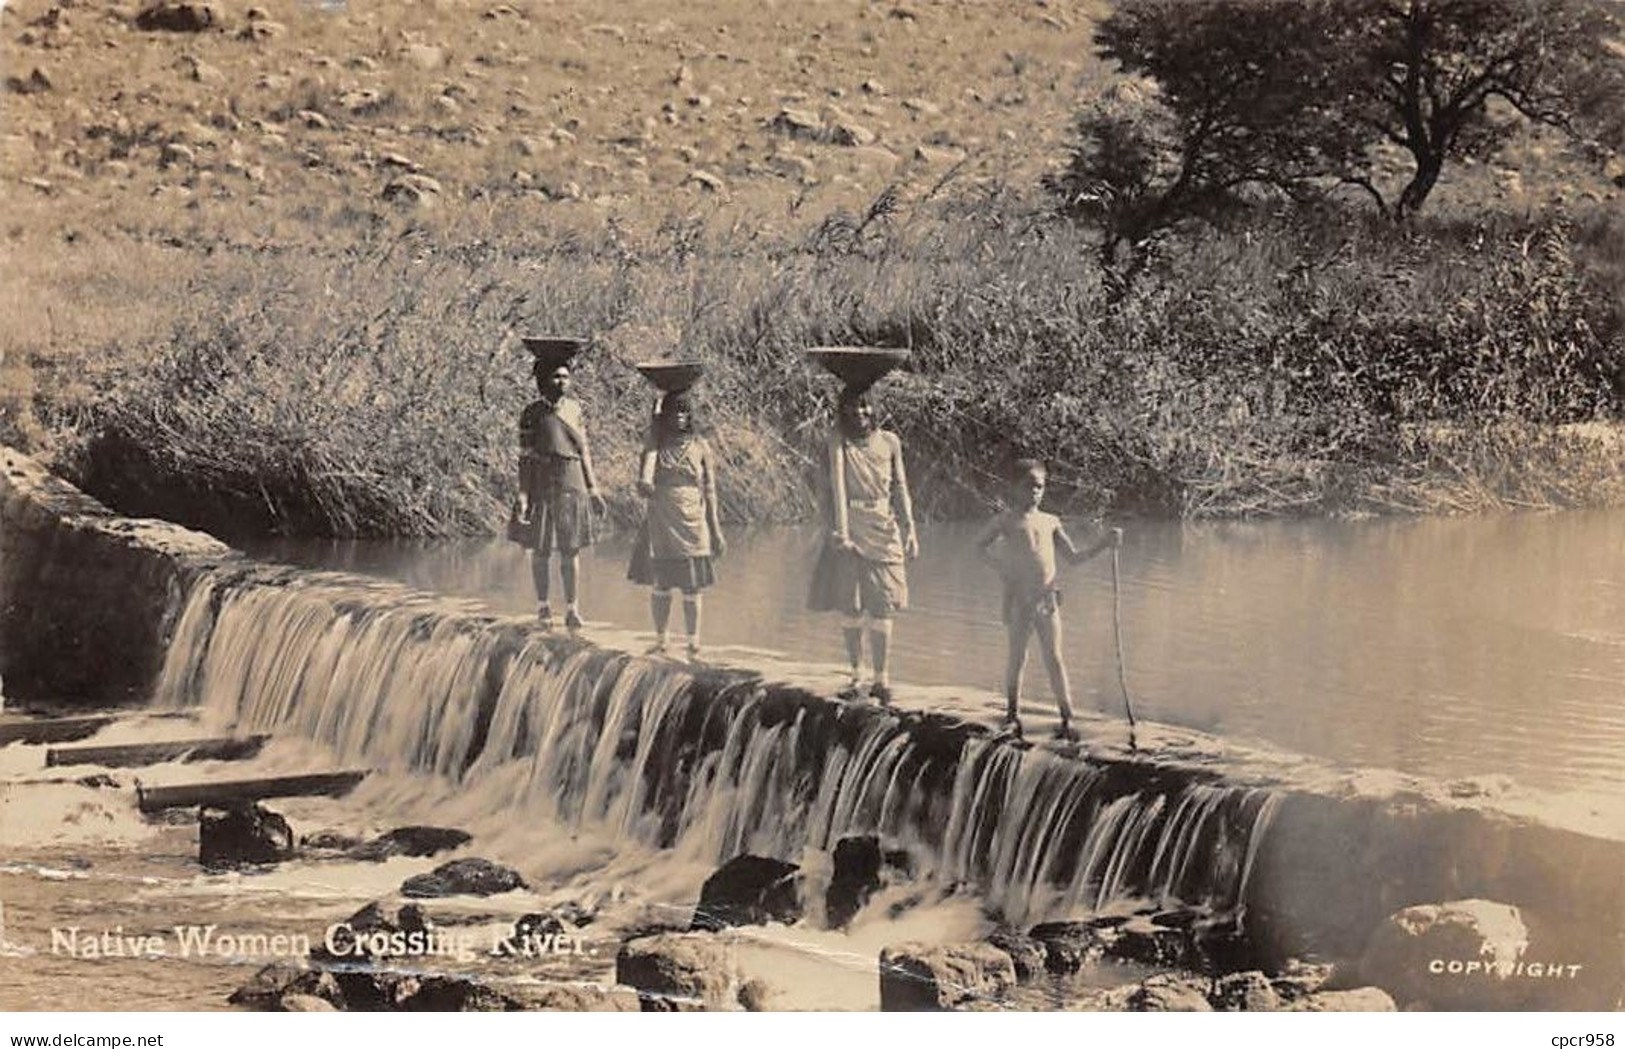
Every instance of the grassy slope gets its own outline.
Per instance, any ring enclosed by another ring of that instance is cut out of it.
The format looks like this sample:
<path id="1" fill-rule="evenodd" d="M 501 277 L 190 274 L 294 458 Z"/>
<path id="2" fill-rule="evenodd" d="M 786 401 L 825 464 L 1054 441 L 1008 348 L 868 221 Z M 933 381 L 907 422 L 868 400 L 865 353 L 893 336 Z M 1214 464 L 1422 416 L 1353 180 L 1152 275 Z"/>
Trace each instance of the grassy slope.
<path id="1" fill-rule="evenodd" d="M 133 30 L 133 6 L 27 2 L 0 12 L 0 51 L 7 77 L 44 70 L 49 90 L 5 94 L 0 186 L 7 264 L 0 300 L 0 429 L 132 507 L 174 512 L 177 492 L 269 507 L 295 530 L 430 533 L 476 530 L 499 516 L 511 414 L 526 395 L 511 336 L 526 327 L 603 331 L 608 349 L 588 377 L 610 477 L 628 475 L 645 402 L 625 363 L 679 344 L 718 360 L 715 416 L 735 456 L 730 501 L 735 517 L 794 517 L 808 506 L 793 477 L 804 471 L 817 386 L 796 361 L 799 346 L 827 339 L 915 336 L 935 377 L 897 393 L 940 509 L 963 512 L 988 488 L 986 447 L 1036 419 L 1026 443 L 1069 456 L 1085 502 L 1128 501 L 1113 486 L 1155 490 L 1138 501 L 1155 509 L 1213 513 L 1435 504 L 1412 493 L 1328 497 L 1323 463 L 1236 413 L 1229 392 L 1158 432 L 1137 415 L 1181 387 L 1141 383 L 1087 419 L 1077 414 L 1113 357 L 1095 316 L 1099 292 L 1076 235 L 1041 224 L 1025 202 L 1039 174 L 1059 161 L 1070 109 L 1113 81 L 1087 48 L 1094 8 L 1065 2 L 727 4 L 417 3 L 334 9 L 307 2 L 224 8 L 218 31 L 177 35 Z M 1463 171 L 1441 190 L 1440 210 L 1523 209 L 1563 196 L 1606 203 L 1612 191 L 1534 140 L 1520 144 L 1501 170 Z M 1251 265 L 1268 284 L 1268 255 L 1226 258 L 1224 247 L 1185 266 L 1185 286 L 1215 285 Z M 786 106 L 852 132 L 805 134 L 774 120 Z M 1271 470 L 1219 459 L 1239 427 Z M 1287 494 L 1270 473 L 1289 452 Z M 411 174 L 415 194 L 385 191 Z"/>

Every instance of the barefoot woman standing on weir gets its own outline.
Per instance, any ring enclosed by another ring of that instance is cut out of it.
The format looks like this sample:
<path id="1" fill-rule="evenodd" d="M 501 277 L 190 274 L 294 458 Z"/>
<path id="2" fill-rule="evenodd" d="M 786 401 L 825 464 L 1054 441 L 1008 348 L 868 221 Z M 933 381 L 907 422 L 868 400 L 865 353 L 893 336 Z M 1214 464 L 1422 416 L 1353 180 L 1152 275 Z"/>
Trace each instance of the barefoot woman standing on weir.
<path id="1" fill-rule="evenodd" d="M 851 677 L 839 696 L 851 700 L 863 695 L 860 677 L 865 634 L 869 643 L 873 680 L 867 695 L 883 704 L 891 702 L 889 659 L 894 615 L 907 607 L 908 595 L 905 562 L 918 555 L 918 543 L 899 436 L 876 425 L 869 392 L 874 383 L 906 360 L 907 351 L 853 348 L 822 348 L 809 351 L 809 356 L 844 380 L 838 405 L 837 425 L 827 444 L 825 493 L 829 533 L 814 574 L 809 601 L 811 610 L 840 612 Z"/>
<path id="2" fill-rule="evenodd" d="M 593 541 L 593 513 L 604 509 L 604 499 L 597 489 L 580 402 L 569 396 L 572 377 L 571 363 L 586 345 L 585 339 L 528 336 L 523 342 L 534 358 L 533 374 L 541 398 L 525 407 L 519 420 L 519 500 L 511 537 L 530 549 L 532 574 L 538 601 L 538 625 L 547 630 L 554 624 L 549 592 L 551 552 L 556 549 L 559 555 L 559 574 L 566 604 L 565 626 L 573 631 L 582 625 L 578 604 L 578 551 Z"/>

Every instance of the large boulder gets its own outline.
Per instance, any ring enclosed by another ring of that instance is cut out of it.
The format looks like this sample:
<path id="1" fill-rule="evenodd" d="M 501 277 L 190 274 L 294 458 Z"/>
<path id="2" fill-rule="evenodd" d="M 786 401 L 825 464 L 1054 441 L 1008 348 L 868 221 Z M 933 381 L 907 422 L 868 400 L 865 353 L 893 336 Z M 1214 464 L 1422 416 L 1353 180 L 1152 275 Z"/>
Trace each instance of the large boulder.
<path id="1" fill-rule="evenodd" d="M 771 922 L 793 923 L 802 917 L 803 910 L 797 877 L 798 865 L 774 859 L 742 854 L 730 860 L 711 875 L 704 884 L 691 924 L 693 930 L 716 931 L 733 926 L 760 924 Z"/>
<path id="2" fill-rule="evenodd" d="M 350 849 L 348 854 L 351 859 L 366 861 L 381 861 L 394 856 L 428 857 L 463 846 L 472 840 L 472 836 L 462 830 L 425 826 L 409 826 L 394 829 L 367 842 Z"/>
<path id="3" fill-rule="evenodd" d="M 429 873 L 410 877 L 401 885 L 401 893 L 407 897 L 430 898 L 458 895 L 488 896 L 526 887 L 525 883 L 516 871 L 482 858 L 472 857 L 446 863 Z"/>
<path id="4" fill-rule="evenodd" d="M 880 997 L 882 1011 L 936 1011 L 967 1008 L 978 1002 L 998 1001 L 1018 983 L 1012 957 L 990 943 L 980 942 L 939 946 L 912 943 L 883 948 L 879 958 Z"/>
<path id="5" fill-rule="evenodd" d="M 291 857 L 294 850 L 294 835 L 287 821 L 281 815 L 252 802 L 202 807 L 199 814 L 199 862 L 208 868 L 229 868 L 243 865 L 276 863 Z"/>
<path id="6" fill-rule="evenodd" d="M 825 896 L 826 924 L 831 929 L 844 929 L 874 894 L 887 885 L 912 876 L 912 860 L 905 850 L 885 850 L 876 835 L 844 837 L 838 841 L 833 852 L 833 871 Z"/>
<path id="7" fill-rule="evenodd" d="M 1152 976 L 1143 981 L 1128 998 L 1127 1007 L 1131 1012 L 1213 1012 L 1206 993 L 1206 982 L 1195 977 L 1176 973 L 1166 973 Z"/>
<path id="8" fill-rule="evenodd" d="M 1386 992 L 1375 986 L 1345 990 L 1316 992 L 1292 1002 L 1285 1011 L 1294 1012 L 1396 1012 L 1395 1000 Z"/>
<path id="9" fill-rule="evenodd" d="M 595 1012 L 640 1012 L 640 1004 L 637 992 L 630 988 L 617 986 L 608 987 L 586 984 L 561 984 L 527 985 L 519 984 L 506 987 L 504 992 L 521 1011 Z"/>
<path id="10" fill-rule="evenodd" d="M 1025 983 L 1041 978 L 1047 970 L 1047 951 L 1044 943 L 1032 936 L 1002 925 L 986 937 L 989 943 L 1010 956 L 1018 982 Z"/>
<path id="11" fill-rule="evenodd" d="M 304 969 L 282 962 L 266 965 L 227 998 L 228 1003 L 256 1011 L 316 1011 L 318 1007 L 311 1006 L 311 1000 L 321 1001 L 334 1010 L 346 1008 L 345 997 L 334 975 L 319 969 Z"/>
<path id="12" fill-rule="evenodd" d="M 1480 898 L 1429 905 L 1413 906 L 1394 913 L 1373 933 L 1357 966 L 1358 982 L 1387 990 L 1400 1005 L 1422 1005 L 1437 1009 L 1505 1009 L 1516 965 L 1528 948 L 1529 932 L 1517 907 Z M 1338 983 L 1347 984 L 1340 972 Z"/>
<path id="13" fill-rule="evenodd" d="M 616 982 L 636 989 L 644 1011 L 660 1011 L 674 1007 L 694 1006 L 711 1010 L 724 1010 L 734 1007 L 739 976 L 733 946 L 725 940 L 703 933 L 665 933 L 631 939 L 622 944 L 616 959 Z"/>
<path id="14" fill-rule="evenodd" d="M 1220 977 L 1208 999 L 1218 1011 L 1270 1012 L 1279 1010 L 1284 1006 L 1281 996 L 1269 978 L 1261 971 L 1253 970 Z"/>

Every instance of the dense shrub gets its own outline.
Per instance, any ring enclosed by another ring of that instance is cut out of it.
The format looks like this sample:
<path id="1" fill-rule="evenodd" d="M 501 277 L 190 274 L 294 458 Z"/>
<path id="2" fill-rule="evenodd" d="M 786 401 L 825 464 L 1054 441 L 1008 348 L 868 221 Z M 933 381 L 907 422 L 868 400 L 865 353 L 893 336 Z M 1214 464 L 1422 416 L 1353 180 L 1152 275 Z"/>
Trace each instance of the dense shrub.
<path id="1" fill-rule="evenodd" d="M 880 341 L 913 345 L 916 369 L 885 384 L 881 408 L 904 437 L 923 511 L 944 516 L 984 512 L 1005 461 L 1018 450 L 1050 459 L 1056 500 L 1075 510 L 1104 508 L 1195 516 L 1596 502 L 1618 499 L 1620 466 L 1564 425 L 1617 419 L 1625 386 L 1617 249 L 1597 233 L 1618 218 L 1541 222 L 1398 227 L 1330 212 L 1279 215 L 1248 231 L 1209 231 L 1179 239 L 1131 291 L 1110 304 L 1085 234 L 1009 202 L 963 201 L 863 217 L 780 238 L 677 221 L 637 237 L 620 230 L 356 230 L 351 245 L 282 255 L 224 248 L 197 262 L 181 296 L 139 261 L 104 277 L 114 295 L 146 297 L 154 314 L 137 338 L 126 330 L 73 350 L 100 364 L 73 394 L 39 387 L 29 404 L 35 444 L 122 508 L 233 528 L 333 535 L 440 535 L 487 531 L 500 522 L 512 485 L 515 414 L 532 393 L 516 334 L 525 330 L 597 331 L 601 342 L 580 373 L 599 465 L 623 520 L 635 509 L 629 490 L 651 398 L 630 363 L 674 350 L 712 361 L 704 399 L 723 459 L 722 499 L 733 520 L 796 520 L 814 506 L 809 481 L 834 390 L 800 355 L 810 345 Z"/>

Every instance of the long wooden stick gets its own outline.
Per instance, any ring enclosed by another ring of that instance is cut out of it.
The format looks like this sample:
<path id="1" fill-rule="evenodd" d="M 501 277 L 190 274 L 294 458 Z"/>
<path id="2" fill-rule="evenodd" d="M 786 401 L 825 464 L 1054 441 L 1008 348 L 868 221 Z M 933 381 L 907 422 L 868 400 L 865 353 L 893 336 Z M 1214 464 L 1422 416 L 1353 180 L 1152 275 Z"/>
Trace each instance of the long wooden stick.
<path id="1" fill-rule="evenodd" d="M 355 787 L 368 774 L 364 769 L 339 772 L 288 776 L 251 780 L 194 783 L 143 788 L 138 783 L 137 792 L 139 809 L 149 813 L 172 807 L 185 807 L 293 796 L 341 796 Z"/>
<path id="2" fill-rule="evenodd" d="M 1114 627 L 1118 675 L 1129 726 L 1129 744 L 1131 751 L 1137 751 L 1136 722 L 1126 678 L 1126 664 L 1121 617 L 1121 593 L 1119 548 L 1114 545 L 1112 549 L 1112 564 Z"/>
<path id="3" fill-rule="evenodd" d="M 173 761 L 192 762 L 208 760 L 233 761 L 251 758 L 258 754 L 271 736 L 262 734 L 242 738 L 224 737 L 100 746 L 52 747 L 46 751 L 46 767 L 88 764 L 110 767 L 137 767 Z"/>

